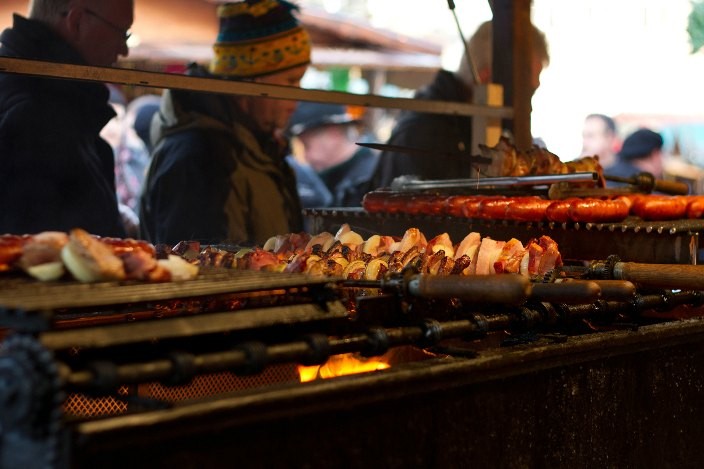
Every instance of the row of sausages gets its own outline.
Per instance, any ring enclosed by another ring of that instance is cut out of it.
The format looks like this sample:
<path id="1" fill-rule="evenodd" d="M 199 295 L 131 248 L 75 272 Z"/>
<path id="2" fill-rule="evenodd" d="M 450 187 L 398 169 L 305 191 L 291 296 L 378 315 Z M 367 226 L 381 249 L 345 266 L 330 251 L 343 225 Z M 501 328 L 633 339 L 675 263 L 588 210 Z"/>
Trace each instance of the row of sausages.
<path id="1" fill-rule="evenodd" d="M 669 196 L 650 194 L 638 194 L 599 198 L 570 198 L 559 200 L 551 200 L 536 196 L 520 196 L 444 195 L 421 193 L 397 193 L 385 191 L 373 191 L 365 195 L 362 206 L 369 213 L 400 213 L 415 215 L 449 216 L 476 219 L 512 220 L 530 222 L 540 222 L 545 221 L 563 223 L 569 222 L 602 223 L 621 222 L 631 215 L 645 220 L 661 221 L 691 218 L 701 218 L 704 214 L 704 196 Z"/>

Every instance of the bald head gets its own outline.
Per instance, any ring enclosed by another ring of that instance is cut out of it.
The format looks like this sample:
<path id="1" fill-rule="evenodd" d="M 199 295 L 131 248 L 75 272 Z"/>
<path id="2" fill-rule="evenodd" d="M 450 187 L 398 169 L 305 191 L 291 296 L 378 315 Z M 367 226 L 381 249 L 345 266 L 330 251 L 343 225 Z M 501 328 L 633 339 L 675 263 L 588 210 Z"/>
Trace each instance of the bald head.
<path id="1" fill-rule="evenodd" d="M 61 17 L 62 12 L 70 10 L 71 6 L 77 2 L 77 0 L 31 0 L 29 7 L 29 18 L 49 24 L 54 24 L 58 22 Z"/>
<path id="2" fill-rule="evenodd" d="M 48 25 L 77 51 L 88 65 L 101 66 L 110 66 L 117 62 L 118 56 L 127 56 L 129 52 L 126 42 L 129 36 L 129 30 L 132 25 L 134 17 L 134 0 L 32 0 L 29 9 L 29 17 Z"/>
<path id="3" fill-rule="evenodd" d="M 486 21 L 480 25 L 472 36 L 467 42 L 467 49 L 473 61 L 479 75 L 480 83 L 488 83 L 492 80 L 493 57 L 493 21 Z M 543 32 L 531 24 L 531 41 L 533 57 L 533 74 L 538 76 L 531 77 L 534 90 L 539 86 L 539 75 L 543 68 L 549 64 L 549 53 L 547 40 Z M 469 85 L 474 83 L 473 73 L 466 56 L 464 54 L 456 74 L 465 83 Z"/>

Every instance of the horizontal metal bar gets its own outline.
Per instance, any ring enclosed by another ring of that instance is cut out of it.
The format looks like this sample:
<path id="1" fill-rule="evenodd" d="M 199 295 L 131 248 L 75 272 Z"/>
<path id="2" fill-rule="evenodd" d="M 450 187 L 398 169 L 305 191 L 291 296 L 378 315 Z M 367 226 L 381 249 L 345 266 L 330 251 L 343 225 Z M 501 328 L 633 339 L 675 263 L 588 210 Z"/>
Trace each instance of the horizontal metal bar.
<path id="1" fill-rule="evenodd" d="M 547 185 L 559 182 L 594 182 L 597 178 L 597 174 L 589 172 L 580 172 L 576 173 L 553 175 L 538 175 L 532 176 L 487 178 L 465 179 L 429 180 L 413 179 L 403 176 L 395 179 L 392 183 L 392 189 L 401 191 L 408 190 L 445 189 L 454 188 L 482 188 L 498 186 L 504 187 L 509 186 L 517 186 L 522 185 L 526 186 Z"/>
<path id="2" fill-rule="evenodd" d="M 291 305 L 249 309 L 233 312 L 222 312 L 138 322 L 46 332 L 41 335 L 41 342 L 48 350 L 62 350 L 74 347 L 89 349 L 130 345 L 145 342 L 157 337 L 163 340 L 188 337 L 207 334 L 224 333 L 296 323 L 334 320 L 347 318 L 348 314 L 344 305 L 338 301 L 329 301 L 325 305 L 311 304 Z"/>
<path id="3" fill-rule="evenodd" d="M 216 93 L 327 103 L 333 103 L 358 106 L 408 110 L 412 111 L 467 116 L 478 115 L 488 117 L 509 119 L 513 117 L 513 108 L 482 106 L 465 103 L 404 98 L 393 98 L 374 95 L 362 95 L 334 91 L 312 90 L 302 88 L 241 81 L 196 77 L 156 72 L 67 64 L 6 57 L 0 57 L 0 72 L 50 77 L 54 78 L 111 83 L 158 88 L 178 89 Z"/>
<path id="4" fill-rule="evenodd" d="M 431 346 L 440 340 L 504 329 L 508 326 L 514 333 L 532 329 L 535 325 L 561 326 L 575 319 L 591 317 L 609 317 L 626 312 L 631 313 L 633 320 L 647 310 L 661 308 L 665 310 L 699 301 L 701 296 L 696 292 L 682 292 L 669 295 L 642 295 L 635 301 L 601 301 L 597 303 L 574 305 L 560 305 L 562 315 L 545 315 L 538 309 L 526 309 L 492 315 L 483 327 L 473 318 L 434 323 L 433 334 L 428 335 L 427 326 L 406 326 L 383 329 L 389 348 L 404 345 Z M 138 363 L 123 364 L 116 367 L 119 384 L 133 384 L 150 380 L 167 379 L 174 370 L 175 365 L 160 358 L 155 360 Z M 192 353 L 197 373 L 217 372 L 245 366 L 249 357 L 236 348 L 201 354 Z M 306 341 L 295 340 L 266 346 L 266 364 L 294 362 L 300 363 L 313 350 L 312 345 Z M 328 353 L 332 355 L 362 351 L 368 346 L 369 332 L 361 332 L 341 337 L 327 337 Z M 90 370 L 73 371 L 67 365 L 64 379 L 72 390 L 94 387 L 94 376 Z M 209 317 L 194 317 L 202 324 L 213 320 Z M 51 349 L 51 342 L 45 335 L 41 338 L 44 345 Z M 132 324 L 129 329 L 134 329 L 139 324 Z M 161 322 L 154 322 L 153 326 L 159 326 Z M 430 342 L 424 345 L 427 335 Z M 241 316 L 241 312 L 229 317 Z M 142 334 L 143 340 L 150 336 Z M 158 333 L 150 328 L 152 334 Z M 164 339 L 163 333 L 159 338 Z"/>
<path id="5" fill-rule="evenodd" d="M 97 283 L 55 282 L 43 283 L 30 280 L 0 283 L 0 307 L 21 309 L 27 311 L 56 310 L 66 308 L 90 307 L 194 297 L 210 295 L 305 287 L 323 286 L 330 280 L 325 278 L 295 274 L 211 268 L 202 268 L 198 278 L 185 282 L 103 282 Z"/>

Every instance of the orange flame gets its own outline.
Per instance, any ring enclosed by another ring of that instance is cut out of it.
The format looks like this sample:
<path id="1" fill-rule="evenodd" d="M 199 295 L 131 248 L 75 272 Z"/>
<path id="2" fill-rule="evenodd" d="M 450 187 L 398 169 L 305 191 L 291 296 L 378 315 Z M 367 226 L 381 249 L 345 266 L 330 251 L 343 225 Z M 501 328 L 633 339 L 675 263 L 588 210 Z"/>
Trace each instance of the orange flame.
<path id="1" fill-rule="evenodd" d="M 343 354 L 330 357 L 325 364 L 317 366 L 298 366 L 298 370 L 301 382 L 306 382 L 318 379 L 326 379 L 341 376 L 375 371 L 388 368 L 391 366 L 383 357 L 364 358 L 356 354 Z"/>

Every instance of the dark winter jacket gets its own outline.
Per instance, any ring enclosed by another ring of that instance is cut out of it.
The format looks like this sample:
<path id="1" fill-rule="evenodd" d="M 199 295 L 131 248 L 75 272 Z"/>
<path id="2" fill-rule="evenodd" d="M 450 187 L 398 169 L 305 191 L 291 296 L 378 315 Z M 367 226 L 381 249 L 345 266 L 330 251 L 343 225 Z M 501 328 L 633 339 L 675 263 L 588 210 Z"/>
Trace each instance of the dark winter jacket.
<path id="1" fill-rule="evenodd" d="M 140 213 L 141 234 L 152 242 L 172 244 L 182 240 L 197 240 L 203 243 L 263 244 L 270 236 L 300 231 L 302 227 L 302 210 L 296 190 L 295 176 L 285 160 L 285 148 L 270 135 L 256 134 L 250 119 L 236 111 L 228 98 L 220 95 L 168 90 L 163 95 L 154 138 L 155 147 L 143 191 Z M 192 70 L 190 74 L 205 75 L 205 70 Z"/>
<path id="2" fill-rule="evenodd" d="M 625 178 L 630 178 L 643 171 L 643 170 L 633 164 L 632 165 L 632 160 L 627 160 L 617 155 L 617 161 L 611 166 L 603 169 L 604 175 Z M 611 181 L 607 181 L 607 187 L 614 188 L 628 186 L 628 183 L 623 183 Z"/>
<path id="3" fill-rule="evenodd" d="M 315 170 L 308 164 L 298 162 L 293 155 L 289 155 L 286 159 L 296 175 L 297 189 L 303 208 L 316 208 L 332 206 L 333 197 L 330 191 Z"/>
<path id="4" fill-rule="evenodd" d="M 361 206 L 363 196 L 374 188 L 371 180 L 379 159 L 379 154 L 368 148 L 359 148 L 351 158 L 343 163 L 320 172 L 319 175 L 333 196 L 332 206 L 343 207 L 356 207 Z"/>
<path id="5" fill-rule="evenodd" d="M 34 233 L 46 230 L 66 231 L 78 227 L 102 236 L 124 236 L 125 232 L 120 218 L 115 190 L 114 160 L 112 148 L 98 135 L 102 128 L 115 114 L 107 102 L 109 93 L 104 84 L 72 81 L 0 73 L 0 233 Z M 42 23 L 15 15 L 13 27 L 5 30 L 0 37 L 0 55 L 77 64 L 85 64 L 76 52 L 57 35 Z"/>
<path id="6" fill-rule="evenodd" d="M 603 169 L 605 175 L 627 178 L 631 177 L 638 173 L 642 172 L 643 170 L 632 164 L 632 160 L 628 160 L 618 157 L 616 163 L 609 167 Z"/>
<path id="7" fill-rule="evenodd" d="M 466 177 L 472 177 L 471 167 L 458 156 L 447 156 L 443 154 L 465 151 L 469 152 L 471 148 L 472 117 L 413 112 L 402 113 L 387 143 L 434 152 L 434 156 L 428 157 L 403 153 L 383 152 L 373 180 L 376 187 L 388 187 L 394 178 L 403 175 L 415 175 L 424 179 L 442 179 Z M 416 92 L 415 98 L 421 99 L 470 103 L 471 98 L 466 87 L 450 71 L 440 70 L 430 84 Z"/>

